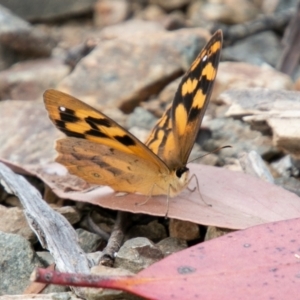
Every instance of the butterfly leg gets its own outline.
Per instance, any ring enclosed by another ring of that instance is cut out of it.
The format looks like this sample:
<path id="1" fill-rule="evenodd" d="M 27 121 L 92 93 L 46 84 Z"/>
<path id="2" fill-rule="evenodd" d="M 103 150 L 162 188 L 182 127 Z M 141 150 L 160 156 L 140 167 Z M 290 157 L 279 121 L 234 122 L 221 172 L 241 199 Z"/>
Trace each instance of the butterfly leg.
<path id="1" fill-rule="evenodd" d="M 147 198 L 144 202 L 140 203 L 136 203 L 136 205 L 140 206 L 146 204 L 152 196 L 153 190 L 156 187 L 154 186 L 159 186 L 156 184 L 155 183 L 152 187 L 148 197 Z M 166 219 L 168 217 L 169 207 L 169 200 L 170 190 L 171 186 L 168 187 L 167 200 L 167 208 L 165 216 Z"/>
<path id="2" fill-rule="evenodd" d="M 211 207 L 212 205 L 208 203 L 204 200 L 200 191 L 200 189 L 198 179 L 196 175 L 194 173 L 188 181 L 188 184 L 186 185 L 190 185 L 189 184 L 192 180 L 194 177 L 196 181 L 196 187 L 195 187 L 192 189 L 188 187 L 187 188 L 190 192 L 194 192 L 196 189 L 197 187 L 197 190 L 201 198 L 201 199 L 206 205 Z"/>
<path id="3" fill-rule="evenodd" d="M 169 207 L 169 202 L 170 188 L 171 187 L 170 184 L 168 188 L 167 199 L 167 211 L 166 209 L 165 219 L 169 218 L 168 217 Z"/>
<path id="4" fill-rule="evenodd" d="M 152 196 L 153 191 L 155 186 L 156 186 L 158 185 L 154 184 L 151 189 L 149 195 L 145 201 L 141 203 L 136 203 L 136 205 L 141 206 L 147 203 Z"/>

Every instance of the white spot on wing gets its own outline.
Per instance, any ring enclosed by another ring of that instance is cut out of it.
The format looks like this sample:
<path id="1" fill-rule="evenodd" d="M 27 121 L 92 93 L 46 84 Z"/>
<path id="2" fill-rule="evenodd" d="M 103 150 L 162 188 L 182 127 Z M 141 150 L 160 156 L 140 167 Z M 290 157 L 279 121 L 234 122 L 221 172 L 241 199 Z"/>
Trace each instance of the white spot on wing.
<path id="1" fill-rule="evenodd" d="M 67 111 L 66 110 L 66 108 L 62 106 L 59 106 L 59 110 L 63 112 Z"/>
<path id="2" fill-rule="evenodd" d="M 202 59 L 202 60 L 204 63 L 207 59 L 207 55 L 205 55 Z"/>

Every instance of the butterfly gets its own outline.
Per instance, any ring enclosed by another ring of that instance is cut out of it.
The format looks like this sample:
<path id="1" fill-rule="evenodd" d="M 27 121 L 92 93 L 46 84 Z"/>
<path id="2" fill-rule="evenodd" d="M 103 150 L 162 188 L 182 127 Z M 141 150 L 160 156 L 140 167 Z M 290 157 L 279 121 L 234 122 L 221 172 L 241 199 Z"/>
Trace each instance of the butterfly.
<path id="1" fill-rule="evenodd" d="M 57 140 L 56 148 L 58 155 L 56 161 L 66 167 L 70 173 L 76 175 L 89 183 L 100 185 L 107 185 L 119 192 L 137 193 L 149 196 L 162 195 L 175 196 L 189 186 L 189 170 L 186 165 L 208 104 L 217 72 L 222 44 L 222 32 L 219 30 L 214 34 L 200 53 L 182 79 L 172 103 L 154 127 L 144 144 L 128 131 L 107 116 L 83 102 L 65 93 L 51 89 L 44 92 L 44 102 L 50 118 L 54 125 L 68 137 Z"/>

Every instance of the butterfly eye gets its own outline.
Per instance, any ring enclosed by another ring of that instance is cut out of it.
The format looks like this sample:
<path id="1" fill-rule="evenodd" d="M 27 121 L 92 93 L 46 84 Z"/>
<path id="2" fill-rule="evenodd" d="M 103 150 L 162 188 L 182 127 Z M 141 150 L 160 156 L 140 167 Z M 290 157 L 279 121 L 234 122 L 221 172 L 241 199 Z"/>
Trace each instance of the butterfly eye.
<path id="1" fill-rule="evenodd" d="M 176 170 L 176 176 L 179 178 L 181 178 L 182 175 L 189 170 L 185 165 L 184 167 L 182 167 Z"/>

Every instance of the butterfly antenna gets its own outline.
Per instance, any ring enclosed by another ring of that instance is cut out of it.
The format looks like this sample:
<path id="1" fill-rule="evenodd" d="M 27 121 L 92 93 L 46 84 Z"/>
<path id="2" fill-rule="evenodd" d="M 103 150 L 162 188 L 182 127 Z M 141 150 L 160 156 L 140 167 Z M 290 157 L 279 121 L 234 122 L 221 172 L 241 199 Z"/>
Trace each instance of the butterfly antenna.
<path id="1" fill-rule="evenodd" d="M 197 177 L 194 173 L 189 180 L 188 183 L 189 184 L 192 180 L 194 177 L 196 181 L 196 187 L 195 187 L 192 189 L 188 187 L 187 188 L 190 192 L 194 192 L 197 188 L 197 190 L 200 196 L 202 201 L 208 206 L 212 207 L 212 205 L 206 202 L 202 196 L 202 193 L 201 195 L 198 179 Z"/>
<path id="2" fill-rule="evenodd" d="M 227 145 L 225 146 L 219 147 L 214 150 L 203 155 L 195 158 L 189 161 L 188 163 L 190 163 L 196 160 L 204 157 L 210 154 L 215 153 L 225 148 L 233 148 L 229 145 Z"/>

